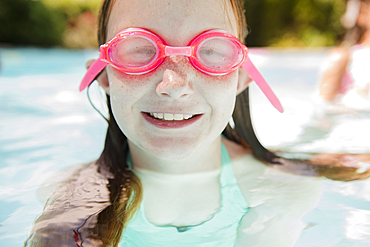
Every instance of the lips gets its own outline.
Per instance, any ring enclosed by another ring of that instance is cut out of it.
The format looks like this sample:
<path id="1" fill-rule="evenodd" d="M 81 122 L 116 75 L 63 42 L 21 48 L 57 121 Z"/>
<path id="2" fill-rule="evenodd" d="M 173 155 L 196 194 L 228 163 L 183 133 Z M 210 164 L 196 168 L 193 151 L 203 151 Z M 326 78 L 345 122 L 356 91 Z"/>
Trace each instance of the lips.
<path id="1" fill-rule="evenodd" d="M 195 122 L 200 119 L 203 114 L 183 114 L 161 113 L 156 113 L 142 112 L 142 114 L 145 120 L 146 120 L 151 124 L 159 128 L 165 129 L 170 128 L 182 128 L 194 123 Z"/>

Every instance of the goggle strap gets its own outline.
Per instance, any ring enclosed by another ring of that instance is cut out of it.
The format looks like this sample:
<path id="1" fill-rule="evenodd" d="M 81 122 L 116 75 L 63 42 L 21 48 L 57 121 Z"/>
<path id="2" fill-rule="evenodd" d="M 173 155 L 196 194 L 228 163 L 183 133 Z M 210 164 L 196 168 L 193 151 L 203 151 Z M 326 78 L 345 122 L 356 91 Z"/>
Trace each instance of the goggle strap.
<path id="1" fill-rule="evenodd" d="M 92 83 L 99 75 L 106 66 L 107 64 L 107 62 L 103 61 L 99 58 L 98 59 L 93 62 L 93 63 L 88 69 L 84 77 L 81 82 L 79 89 L 80 93 L 82 91 Z"/>
<path id="2" fill-rule="evenodd" d="M 282 113 L 284 110 L 279 100 L 270 87 L 266 81 L 257 69 L 252 62 L 248 56 L 244 62 L 243 62 L 242 66 L 253 80 L 254 80 L 257 85 L 265 95 L 270 102 L 278 111 Z"/>

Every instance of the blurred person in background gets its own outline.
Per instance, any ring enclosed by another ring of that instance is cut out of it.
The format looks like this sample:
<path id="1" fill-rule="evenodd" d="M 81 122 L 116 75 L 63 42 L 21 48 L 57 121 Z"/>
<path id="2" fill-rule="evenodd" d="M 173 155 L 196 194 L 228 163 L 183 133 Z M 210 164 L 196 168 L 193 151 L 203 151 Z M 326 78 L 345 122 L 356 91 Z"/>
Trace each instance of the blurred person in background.
<path id="1" fill-rule="evenodd" d="M 324 105 L 327 110 L 334 109 L 342 109 L 339 111 L 355 110 L 366 111 L 370 110 L 370 0 L 347 0 L 347 9 L 341 20 L 342 25 L 347 29 L 347 31 L 341 45 L 332 49 L 329 51 L 327 60 L 324 65 L 324 72 L 320 82 L 320 102 Z"/>

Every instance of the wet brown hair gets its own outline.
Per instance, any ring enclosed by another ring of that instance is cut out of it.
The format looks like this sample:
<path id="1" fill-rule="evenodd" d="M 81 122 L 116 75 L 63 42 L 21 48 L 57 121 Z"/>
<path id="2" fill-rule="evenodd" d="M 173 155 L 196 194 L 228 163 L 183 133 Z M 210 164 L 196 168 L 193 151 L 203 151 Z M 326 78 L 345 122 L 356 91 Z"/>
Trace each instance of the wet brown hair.
<path id="1" fill-rule="evenodd" d="M 109 111 L 109 122 L 104 149 L 98 161 L 100 169 L 106 169 L 112 174 L 114 174 L 114 179 L 109 180 L 110 200 L 112 205 L 108 207 L 98 215 L 98 222 L 94 230 L 94 235 L 103 241 L 103 246 L 117 246 L 125 227 L 132 216 L 140 206 L 142 195 L 142 188 L 139 180 L 129 169 L 126 161 L 129 150 L 126 136 L 122 133 L 114 119 L 110 103 L 110 98 L 107 94 L 107 104 Z M 242 145 L 249 150 L 259 159 L 269 163 L 275 163 L 275 155 L 267 150 L 261 145 L 256 136 L 253 129 L 250 116 L 248 88 L 244 92 L 237 96 L 235 109 L 233 115 L 235 126 L 234 130 L 228 125 L 223 133 L 225 137 L 233 141 Z M 98 41 L 101 45 L 106 42 L 108 21 L 115 0 L 104 0 L 99 15 Z M 237 27 L 240 41 L 244 41 L 247 34 L 247 29 L 242 0 L 232 0 L 230 1 L 237 23 Z"/>

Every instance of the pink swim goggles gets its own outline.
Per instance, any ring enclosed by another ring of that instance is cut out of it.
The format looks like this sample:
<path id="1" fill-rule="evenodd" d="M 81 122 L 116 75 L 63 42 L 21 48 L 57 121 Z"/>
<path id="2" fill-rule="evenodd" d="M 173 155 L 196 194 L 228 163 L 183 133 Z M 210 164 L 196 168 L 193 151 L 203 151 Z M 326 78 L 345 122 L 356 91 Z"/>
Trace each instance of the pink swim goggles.
<path id="1" fill-rule="evenodd" d="M 249 75 L 256 83 L 271 103 L 278 111 L 283 112 L 283 108 L 280 102 L 267 83 L 248 57 L 248 48 L 232 35 L 221 30 L 211 30 L 204 32 L 197 36 L 186 47 L 175 47 L 167 46 L 163 40 L 157 35 L 147 30 L 140 28 L 127 28 L 118 33 L 116 36 L 106 43 L 100 46 L 100 56 L 89 68 L 80 85 L 80 92 L 87 87 L 94 81 L 99 74 L 108 64 L 124 73 L 132 75 L 138 75 L 148 73 L 154 70 L 163 62 L 166 57 L 173 55 L 180 55 L 187 56 L 191 64 L 200 71 L 206 74 L 215 76 L 227 74 L 242 66 Z"/>

